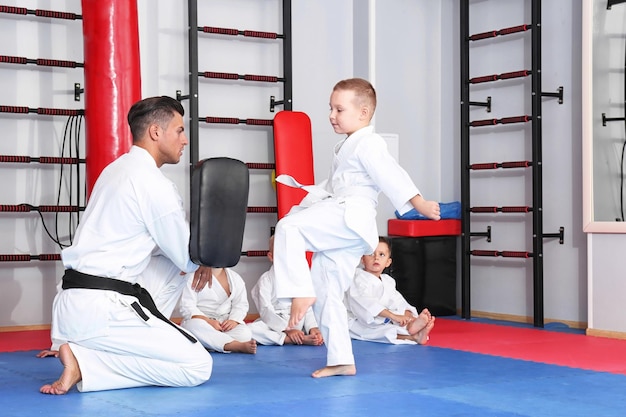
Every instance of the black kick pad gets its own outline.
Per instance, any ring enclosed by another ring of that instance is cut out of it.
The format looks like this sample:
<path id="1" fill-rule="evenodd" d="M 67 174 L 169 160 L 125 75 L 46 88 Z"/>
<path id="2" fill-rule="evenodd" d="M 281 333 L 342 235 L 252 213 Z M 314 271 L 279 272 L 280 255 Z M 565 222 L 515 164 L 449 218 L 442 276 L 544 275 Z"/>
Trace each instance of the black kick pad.
<path id="1" fill-rule="evenodd" d="M 205 159 L 198 162 L 193 169 L 191 181 L 190 240 L 189 248 L 192 261 L 199 265 L 215 267 L 231 267 L 237 264 L 240 259 L 247 210 L 249 186 L 249 171 L 247 165 L 239 160 L 223 157 Z"/>

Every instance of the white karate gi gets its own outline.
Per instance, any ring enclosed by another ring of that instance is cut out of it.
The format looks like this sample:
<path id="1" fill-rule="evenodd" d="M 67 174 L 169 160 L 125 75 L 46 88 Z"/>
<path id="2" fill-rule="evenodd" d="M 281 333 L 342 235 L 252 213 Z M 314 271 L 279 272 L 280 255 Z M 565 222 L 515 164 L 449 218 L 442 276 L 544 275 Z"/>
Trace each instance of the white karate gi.
<path id="1" fill-rule="evenodd" d="M 140 147 L 133 146 L 130 151 L 106 167 L 98 178 L 79 226 L 72 246 L 61 251 L 64 267 L 88 274 L 116 279 L 139 284 L 148 290 L 163 314 L 169 317 L 180 295 L 185 281 L 180 272 L 194 272 L 198 267 L 191 262 L 188 252 L 189 226 L 186 220 L 181 198 L 174 184 L 164 176 L 149 153 Z M 130 306 L 138 299 L 114 291 L 89 289 L 61 289 L 54 299 L 51 334 L 53 341 L 67 341 L 80 366 L 83 380 L 76 385 L 80 391 L 93 391 L 151 385 L 170 386 L 195 386 L 209 380 L 212 370 L 212 359 L 200 343 L 191 343 L 172 326 L 152 315 L 145 307 L 141 309 L 150 319 L 145 320 Z"/>
<path id="2" fill-rule="evenodd" d="M 293 208 L 290 213 L 277 223 L 274 241 L 274 264 L 278 298 L 317 297 L 313 309 L 328 350 L 326 366 L 354 364 L 346 310 L 343 300 L 345 292 L 349 287 L 362 255 L 372 253 L 378 244 L 378 234 L 376 222 L 376 210 L 378 195 L 381 191 L 387 196 L 401 215 L 412 208 L 409 200 L 420 193 L 408 175 L 388 152 L 384 139 L 373 131 L 373 126 L 367 126 L 357 131 L 336 145 L 330 175 L 324 187 L 334 196 L 313 203 L 305 208 L 302 204 Z M 310 270 L 305 255 L 306 251 L 314 252 Z"/>
<path id="3" fill-rule="evenodd" d="M 384 343 L 401 344 L 417 344 L 411 340 L 401 340 L 396 337 L 400 335 L 410 335 L 405 327 L 398 325 L 379 315 L 379 313 L 386 309 L 397 315 L 404 315 L 408 309 L 416 318 L 418 314 L 416 308 L 408 303 L 401 293 L 397 291 L 395 279 L 386 274 L 381 274 L 380 279 L 374 275 L 358 267 L 353 281 L 346 295 L 345 301 L 348 311 L 350 335 L 355 339 Z"/>
<path id="4" fill-rule="evenodd" d="M 283 345 L 287 334 L 284 331 L 287 327 L 290 315 L 291 302 L 287 299 L 280 299 L 276 297 L 274 271 L 273 266 L 262 275 L 252 289 L 251 294 L 252 299 L 256 306 L 260 316 L 258 319 L 248 325 L 252 333 L 252 338 L 262 345 Z M 296 329 L 301 330 L 307 335 L 312 328 L 318 327 L 312 309 L 309 309 L 306 315 L 297 325 Z"/>
<path id="5" fill-rule="evenodd" d="M 202 291 L 197 292 L 191 288 L 192 276 L 188 281 L 183 291 L 180 303 L 180 309 L 183 319 L 181 326 L 190 331 L 206 348 L 225 353 L 224 345 L 233 341 L 247 342 L 252 339 L 251 331 L 245 324 L 244 320 L 249 308 L 246 291 L 245 284 L 241 276 L 231 269 L 225 268 L 230 288 L 229 296 L 214 275 L 211 287 L 206 286 Z M 222 322 L 226 320 L 233 320 L 240 324 L 226 332 L 218 331 L 203 319 L 191 318 L 195 315 L 201 315 Z"/>

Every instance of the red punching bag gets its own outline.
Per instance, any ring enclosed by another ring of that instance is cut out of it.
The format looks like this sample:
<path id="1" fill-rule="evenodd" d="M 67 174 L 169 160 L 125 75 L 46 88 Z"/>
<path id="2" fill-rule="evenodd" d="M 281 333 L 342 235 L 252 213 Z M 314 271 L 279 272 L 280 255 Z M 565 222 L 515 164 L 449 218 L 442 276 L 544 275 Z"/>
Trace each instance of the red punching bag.
<path id="1" fill-rule="evenodd" d="M 132 140 L 126 117 L 131 105 L 141 98 L 139 43 L 136 0 L 82 0 L 82 6 L 84 45 L 86 154 L 86 171 L 87 193 L 89 194 L 103 168 L 130 149 Z"/>

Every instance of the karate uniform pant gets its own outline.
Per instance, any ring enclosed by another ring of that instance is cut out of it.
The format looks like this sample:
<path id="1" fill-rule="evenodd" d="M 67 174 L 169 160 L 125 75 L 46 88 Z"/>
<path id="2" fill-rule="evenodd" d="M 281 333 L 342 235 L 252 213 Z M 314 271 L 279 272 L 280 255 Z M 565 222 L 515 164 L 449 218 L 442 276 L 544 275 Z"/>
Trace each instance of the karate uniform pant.
<path id="1" fill-rule="evenodd" d="M 183 321 L 180 326 L 187 330 L 195 336 L 205 347 L 218 352 L 225 353 L 224 346 L 232 341 L 246 342 L 252 340 L 252 334 L 249 328 L 244 324 L 239 324 L 231 330 L 227 332 L 222 332 L 217 330 L 203 319 L 192 318 Z"/>
<path id="2" fill-rule="evenodd" d="M 344 218 L 344 206 L 335 201 L 325 200 L 305 209 L 291 213 L 280 220 L 276 227 L 274 239 L 274 267 L 276 282 L 276 293 L 279 298 L 316 297 L 313 310 L 327 348 L 327 366 L 355 364 L 348 326 L 347 312 L 343 301 L 345 292 L 349 288 L 362 255 L 369 251 L 367 243 L 354 231 L 347 227 Z M 310 269 L 305 255 L 306 251 L 314 252 Z"/>
<path id="3" fill-rule="evenodd" d="M 79 391 L 95 391 L 155 385 L 180 387 L 200 385 L 210 379 L 213 359 L 200 342 L 193 343 L 183 336 L 176 328 L 152 315 L 147 309 L 141 308 L 149 320 L 144 320 L 131 305 L 138 299 L 111 291 L 83 289 L 62 290 L 56 297 L 53 310 L 53 326 L 60 340 L 69 340 L 69 346 L 77 360 L 82 374 L 82 380 L 76 385 Z M 173 309 L 185 279 L 167 258 L 158 257 L 153 259 L 141 278 L 141 285 L 149 289 L 158 306 Z M 168 317 L 171 311 L 161 311 Z"/>
<path id="4" fill-rule="evenodd" d="M 258 319 L 253 322 L 247 325 L 251 332 L 252 338 L 262 345 L 276 345 L 283 346 L 287 335 L 285 332 L 281 331 L 280 332 L 272 330 L 267 324 L 260 319 Z"/>
<path id="5" fill-rule="evenodd" d="M 416 344 L 417 342 L 407 339 L 398 339 L 397 335 L 409 335 L 408 330 L 404 327 L 389 323 L 382 324 L 375 326 L 369 326 L 355 320 L 351 320 L 349 324 L 350 334 L 353 339 L 382 343 L 401 344 Z"/>

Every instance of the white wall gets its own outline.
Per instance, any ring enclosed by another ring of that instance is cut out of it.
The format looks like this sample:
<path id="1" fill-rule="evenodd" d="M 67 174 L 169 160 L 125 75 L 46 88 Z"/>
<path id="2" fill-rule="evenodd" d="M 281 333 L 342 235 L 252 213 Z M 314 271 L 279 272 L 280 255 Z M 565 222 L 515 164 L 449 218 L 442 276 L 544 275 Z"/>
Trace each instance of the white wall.
<path id="1" fill-rule="evenodd" d="M 377 131 L 398 134 L 400 162 L 415 180 L 426 197 L 445 202 L 460 199 L 459 124 L 459 13 L 457 1 L 404 0 L 380 1 L 293 0 L 293 109 L 306 112 L 312 120 L 316 180 L 327 177 L 330 147 L 339 139 L 328 124 L 328 99 L 333 85 L 340 79 L 371 74 L 380 99 L 375 120 Z M 552 0 L 543 4 L 543 90 L 552 91 L 562 84 L 565 89 L 565 104 L 559 106 L 552 100 L 544 100 L 544 220 L 546 233 L 565 226 L 566 245 L 545 241 L 546 318 L 580 322 L 586 321 L 586 244 L 580 228 L 580 13 L 578 2 Z M 187 7 L 167 0 L 138 0 L 143 95 L 187 93 Z M 61 276 L 60 267 L 39 264 L 0 264 L 0 326 L 49 323 L 54 284 Z M 530 263 L 477 260 L 472 267 L 472 306 L 475 310 L 520 316 L 532 316 Z M 200 70 L 276 75 L 281 50 L 270 42 L 201 36 Z M 201 115 L 253 118 L 272 118 L 267 109 L 270 95 L 282 96 L 275 86 L 250 86 L 239 83 L 200 80 Z M 203 12 L 199 25 L 280 32 L 280 1 L 239 0 L 224 2 L 200 2 Z M 270 162 L 273 157 L 271 138 L 266 130 L 241 127 L 200 127 L 202 156 L 228 154 L 249 162 Z M 498 40 L 472 52 L 472 73 L 476 75 L 517 70 L 530 64 L 525 36 L 515 36 L 511 47 Z M 473 205 L 523 205 L 530 197 L 528 178 L 505 175 L 503 179 L 489 176 L 477 179 L 472 191 Z M 473 141 L 473 161 L 531 159 L 524 141 L 527 131 L 506 130 L 479 134 Z M 0 253 L 40 252 L 39 245 L 55 250 L 41 230 L 36 215 L 28 216 L 0 213 L 0 229 L 9 236 Z M 472 3 L 471 33 L 530 22 L 529 8 L 494 0 Z M 478 219 L 471 225 L 476 232 L 491 223 L 495 240 L 489 245 L 476 240 L 476 248 L 524 250 L 529 243 L 529 220 Z M 0 32 L 7 41 L 0 48 L 0 55 L 26 55 L 20 50 L 35 48 L 33 53 L 44 58 L 50 33 L 24 39 L 17 28 L 32 23 L 33 18 L 0 16 Z M 528 111 L 529 99 L 520 99 L 521 85 L 514 84 L 484 88 L 472 93 L 477 101 L 490 94 L 494 97 L 494 111 L 486 116 L 481 109 L 472 110 L 472 118 L 506 116 Z M 16 139 L 11 145 L 46 143 L 48 132 L 62 136 L 61 121 L 41 134 L 40 119 L 0 115 L 0 122 Z M 49 81 L 45 90 L 29 89 L 30 100 L 8 82 L 0 104 L 36 105 L 58 95 L 71 106 L 74 98 L 62 91 L 75 83 L 73 75 L 69 80 Z M 249 215 L 243 250 L 265 249 L 269 228 L 276 219 L 266 214 Z M 12 167 L 0 166 L 2 176 L 16 183 L 4 202 L 23 201 L 26 190 L 39 197 L 32 189 L 36 181 Z M 250 205 L 273 205 L 273 194 L 267 172 L 252 172 Z M 9 5 L 80 12 L 80 1 L 4 1 Z M 250 286 L 269 265 L 265 259 L 244 258 L 236 268 Z M 188 200 L 188 160 L 164 169 Z M 65 22 L 57 30 L 73 59 L 82 60 L 78 35 L 64 35 Z M 364 39 L 364 28 L 375 22 L 373 45 Z M 1 81 L 16 69 L 0 63 Z M 55 58 L 62 59 L 67 54 L 55 43 Z M 364 59 L 363 51 L 374 51 L 373 59 Z M 363 10 L 373 4 L 374 19 Z M 19 152 L 8 145 L 1 153 Z M 58 73 L 28 70 L 26 74 Z"/>

